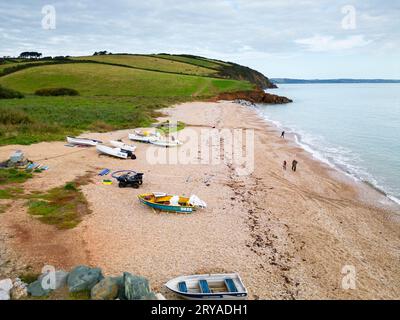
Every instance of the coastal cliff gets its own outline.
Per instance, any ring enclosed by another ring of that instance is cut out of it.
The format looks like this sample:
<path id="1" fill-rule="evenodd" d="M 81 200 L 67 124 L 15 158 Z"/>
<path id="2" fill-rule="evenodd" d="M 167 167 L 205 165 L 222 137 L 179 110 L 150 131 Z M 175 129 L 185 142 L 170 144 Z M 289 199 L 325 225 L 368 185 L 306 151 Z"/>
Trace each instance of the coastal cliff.
<path id="1" fill-rule="evenodd" d="M 267 77 L 260 72 L 245 66 L 240 65 L 235 63 L 229 62 L 229 65 L 224 65 L 220 67 L 219 75 L 222 77 L 238 80 L 242 80 L 247 81 L 256 85 L 257 87 L 266 89 L 277 88 L 277 86 Z"/>
<path id="2" fill-rule="evenodd" d="M 294 102 L 289 98 L 273 94 L 269 94 L 258 88 L 252 91 L 240 91 L 236 92 L 222 93 L 215 97 L 212 101 L 225 100 L 244 100 L 248 101 L 252 103 L 279 104 L 284 104 Z"/>

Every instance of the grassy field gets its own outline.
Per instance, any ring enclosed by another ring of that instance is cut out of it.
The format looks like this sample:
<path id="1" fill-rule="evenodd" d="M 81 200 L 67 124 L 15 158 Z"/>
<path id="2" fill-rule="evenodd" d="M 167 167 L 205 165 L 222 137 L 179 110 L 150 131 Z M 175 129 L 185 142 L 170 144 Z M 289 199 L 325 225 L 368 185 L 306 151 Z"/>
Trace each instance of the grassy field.
<path id="1" fill-rule="evenodd" d="M 51 141 L 64 140 L 66 135 L 76 135 L 85 131 L 104 132 L 119 129 L 150 125 L 158 114 L 157 109 L 179 102 L 190 101 L 192 98 L 182 97 L 164 97 L 160 98 L 136 97 L 46 97 L 28 96 L 23 99 L 9 99 L 0 101 L 0 145 L 15 144 L 29 144 L 44 141 Z"/>
<path id="2" fill-rule="evenodd" d="M 158 54 L 160 55 L 152 55 L 155 57 L 160 57 L 162 58 L 186 63 L 199 66 L 206 68 L 214 69 L 218 69 L 223 65 L 228 65 L 227 63 L 223 63 L 215 60 L 198 58 L 184 56 L 176 55 Z"/>
<path id="3" fill-rule="evenodd" d="M 44 141 L 64 140 L 66 135 L 77 135 L 86 131 L 109 131 L 150 125 L 158 114 L 156 110 L 177 103 L 211 97 L 220 93 L 253 89 L 254 85 L 249 82 L 206 76 L 215 71 L 208 68 L 216 68 L 221 65 L 211 60 L 174 56 L 157 57 L 142 55 L 106 55 L 102 56 L 82 57 L 76 59 L 93 59 L 98 63 L 65 63 L 27 68 L 0 77 L 0 85 L 10 89 L 17 90 L 25 94 L 24 99 L 0 99 L 0 145 L 13 144 L 28 144 Z M 66 96 L 58 97 L 42 97 L 34 95 L 35 91 L 44 88 L 68 88 L 77 90 L 80 95 L 75 97 Z M 5 67 L 29 63 L 37 65 L 41 62 L 24 60 L 19 63 L 8 63 L 0 66 Z M 101 64 L 101 62 L 125 65 L 130 67 Z M 140 70 L 151 69 L 160 71 Z M 192 73 L 197 75 L 186 75 Z"/>
<path id="4" fill-rule="evenodd" d="M 211 96 L 221 92 L 251 89 L 252 85 L 241 81 L 203 77 L 170 74 L 133 69 L 115 66 L 94 64 L 90 63 L 81 63 L 77 64 L 72 64 L 50 65 L 26 69 L 0 78 L 0 84 L 27 94 L 32 93 L 39 89 L 45 88 L 64 87 L 78 90 L 81 95 L 88 96 L 137 96 L 148 97 L 199 96 Z"/>
<path id="5" fill-rule="evenodd" d="M 110 63 L 121 64 L 126 65 L 132 67 L 152 70 L 157 71 L 171 72 L 185 74 L 207 76 L 211 75 L 216 73 L 216 70 L 209 69 L 203 67 L 177 61 L 158 58 L 154 56 L 136 55 L 100 55 L 96 56 L 77 57 L 73 59 L 80 60 L 89 60 L 93 61 Z"/>

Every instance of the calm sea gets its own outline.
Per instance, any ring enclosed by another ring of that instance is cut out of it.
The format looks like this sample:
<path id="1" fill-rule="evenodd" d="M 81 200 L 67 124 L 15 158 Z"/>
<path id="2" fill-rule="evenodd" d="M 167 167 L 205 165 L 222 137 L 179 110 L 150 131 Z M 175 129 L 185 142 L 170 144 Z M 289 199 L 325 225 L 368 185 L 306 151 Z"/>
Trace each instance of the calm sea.
<path id="1" fill-rule="evenodd" d="M 288 132 L 293 132 L 298 143 L 317 158 L 342 170 L 360 180 L 368 182 L 383 191 L 393 200 L 400 203 L 400 84 L 293 84 L 289 85 L 280 85 L 280 88 L 269 92 L 293 98 L 294 104 L 280 105 L 257 106 L 259 113 L 266 119 L 271 121 Z"/>

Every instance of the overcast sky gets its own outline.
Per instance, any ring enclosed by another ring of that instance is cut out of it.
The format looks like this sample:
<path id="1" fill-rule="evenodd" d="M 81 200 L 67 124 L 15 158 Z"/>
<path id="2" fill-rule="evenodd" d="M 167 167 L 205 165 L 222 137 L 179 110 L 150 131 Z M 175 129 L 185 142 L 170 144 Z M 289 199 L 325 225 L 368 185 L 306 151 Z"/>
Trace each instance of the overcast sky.
<path id="1" fill-rule="evenodd" d="M 357 78 L 400 78 L 400 0 L 213 0 L 110 0 L 44 1 L 20 0 L 16 1 L 0 0 L 0 56 L 9 55 L 14 56 L 23 51 L 39 51 L 45 55 L 87 55 L 100 50 L 130 53 L 156 53 L 161 52 L 194 54 L 236 62 L 257 69 L 269 77 L 328 78 L 348 77 Z M 56 13 L 55 29 L 42 28 L 42 20 L 45 16 L 42 11 L 44 5 L 53 5 Z"/>

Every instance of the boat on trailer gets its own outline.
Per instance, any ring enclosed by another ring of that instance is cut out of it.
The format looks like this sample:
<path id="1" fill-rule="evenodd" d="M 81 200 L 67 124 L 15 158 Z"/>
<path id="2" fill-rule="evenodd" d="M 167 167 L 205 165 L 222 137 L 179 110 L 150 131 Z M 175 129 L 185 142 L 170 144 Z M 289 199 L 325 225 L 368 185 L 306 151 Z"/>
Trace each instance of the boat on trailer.
<path id="1" fill-rule="evenodd" d="M 205 202 L 198 198 L 197 196 L 193 195 L 189 198 L 175 195 L 169 195 L 165 193 L 157 192 L 153 193 L 143 194 L 138 195 L 139 200 L 144 204 L 154 209 L 170 212 L 188 213 L 192 213 L 198 208 L 204 208 L 207 206 Z"/>
<path id="2" fill-rule="evenodd" d="M 214 274 L 192 275 L 178 277 L 167 282 L 165 285 L 169 290 L 186 299 L 193 300 L 243 300 L 247 298 L 248 293 L 238 273 L 228 273 L 226 274 Z"/>
<path id="3" fill-rule="evenodd" d="M 100 145 L 96 145 L 96 148 L 98 152 L 104 154 L 119 158 L 123 159 L 127 159 L 129 157 L 133 159 L 134 157 L 133 153 L 129 151 L 123 150 L 120 148 L 114 148 L 107 146 L 99 144 Z"/>
<path id="4" fill-rule="evenodd" d="M 67 142 L 72 145 L 80 145 L 91 146 L 95 146 L 102 143 L 102 141 L 96 140 L 95 139 L 79 138 L 71 136 L 67 136 Z"/>
<path id="5" fill-rule="evenodd" d="M 135 146 L 126 144 L 121 141 L 114 140 L 110 140 L 110 143 L 113 147 L 132 152 L 136 152 L 135 151 L 137 147 Z"/>

